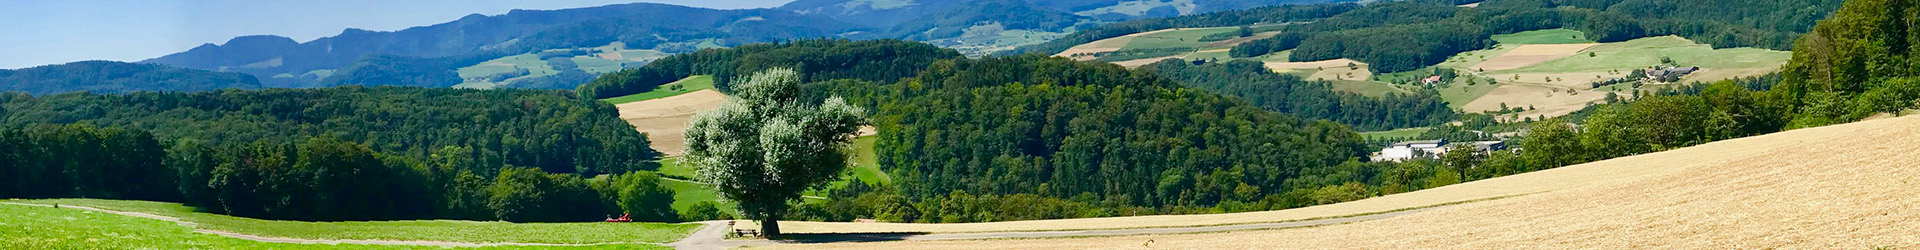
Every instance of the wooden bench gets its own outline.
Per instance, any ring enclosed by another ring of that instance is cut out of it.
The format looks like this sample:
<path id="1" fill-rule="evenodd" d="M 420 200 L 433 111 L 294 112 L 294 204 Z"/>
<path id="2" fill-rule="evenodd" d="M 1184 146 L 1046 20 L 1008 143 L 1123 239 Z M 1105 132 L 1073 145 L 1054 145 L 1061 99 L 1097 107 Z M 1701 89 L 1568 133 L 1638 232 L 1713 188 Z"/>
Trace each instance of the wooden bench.
<path id="1" fill-rule="evenodd" d="M 730 229 L 732 229 L 735 237 L 746 237 L 750 235 L 754 237 L 759 237 L 760 235 L 758 231 L 753 229 L 738 229 L 732 228 L 735 226 L 735 222 L 730 221 L 728 224 Z"/>

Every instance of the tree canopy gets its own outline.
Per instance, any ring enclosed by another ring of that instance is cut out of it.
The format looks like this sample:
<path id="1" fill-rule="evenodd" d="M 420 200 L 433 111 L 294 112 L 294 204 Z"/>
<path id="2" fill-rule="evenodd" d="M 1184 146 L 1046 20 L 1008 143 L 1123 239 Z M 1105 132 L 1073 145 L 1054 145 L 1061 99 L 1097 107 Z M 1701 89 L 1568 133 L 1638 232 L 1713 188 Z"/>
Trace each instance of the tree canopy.
<path id="1" fill-rule="evenodd" d="M 839 177 L 852 154 L 848 145 L 860 125 L 864 124 L 864 111 L 838 98 L 830 98 L 818 105 L 800 102 L 800 75 L 794 69 L 776 68 L 752 75 L 737 88 L 734 96 L 715 110 L 703 112 L 694 118 L 687 130 L 688 159 L 696 166 L 699 177 L 715 187 L 724 198 L 737 202 L 743 213 L 762 220 L 762 234 L 779 236 L 778 222 L 789 208 L 789 203 L 798 201 L 805 190 L 823 187 L 826 183 Z"/>
<path id="2" fill-rule="evenodd" d="M 577 87 L 582 96 L 594 98 L 611 98 L 649 91 L 655 87 L 695 75 L 714 75 L 716 87 L 724 91 L 730 90 L 729 84 L 740 74 L 775 68 L 791 68 L 802 74 L 802 81 L 834 79 L 859 79 L 873 81 L 890 81 L 912 76 L 934 60 L 960 58 L 959 52 L 922 43 L 894 40 L 877 40 L 855 41 L 840 39 L 815 39 L 776 43 L 757 44 L 721 49 L 707 49 L 668 57 L 641 67 L 604 75 L 587 84 Z"/>
<path id="3" fill-rule="evenodd" d="M 186 92 L 225 89 L 256 89 L 261 87 L 259 81 L 251 75 L 177 68 L 163 65 L 126 63 L 106 61 L 84 61 L 58 65 L 51 65 L 12 70 L 0 69 L 0 91 L 21 92 L 36 95 L 43 95 L 82 91 L 101 93 L 152 92 Z"/>

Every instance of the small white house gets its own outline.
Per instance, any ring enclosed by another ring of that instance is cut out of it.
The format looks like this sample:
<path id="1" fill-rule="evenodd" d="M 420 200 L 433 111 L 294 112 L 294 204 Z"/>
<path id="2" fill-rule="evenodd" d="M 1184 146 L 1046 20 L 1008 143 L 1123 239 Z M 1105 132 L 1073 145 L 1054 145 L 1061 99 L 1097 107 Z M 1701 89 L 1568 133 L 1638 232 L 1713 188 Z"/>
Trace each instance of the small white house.
<path id="1" fill-rule="evenodd" d="M 1449 153 L 1449 142 L 1445 140 L 1425 140 L 1423 141 L 1407 141 L 1393 144 L 1372 155 L 1371 159 L 1376 162 L 1400 162 L 1420 158 L 1431 158 L 1441 156 Z M 1495 151 L 1505 150 L 1507 147 L 1504 141 L 1477 141 L 1469 143 L 1475 151 L 1469 153 L 1482 154 L 1488 154 Z"/>
<path id="2" fill-rule="evenodd" d="M 1379 162 L 1384 161 L 1398 162 L 1412 159 L 1420 157 L 1424 157 L 1445 153 L 1447 141 L 1443 140 L 1427 140 L 1425 141 L 1412 141 L 1396 143 L 1383 149 L 1371 157 L 1373 161 Z"/>

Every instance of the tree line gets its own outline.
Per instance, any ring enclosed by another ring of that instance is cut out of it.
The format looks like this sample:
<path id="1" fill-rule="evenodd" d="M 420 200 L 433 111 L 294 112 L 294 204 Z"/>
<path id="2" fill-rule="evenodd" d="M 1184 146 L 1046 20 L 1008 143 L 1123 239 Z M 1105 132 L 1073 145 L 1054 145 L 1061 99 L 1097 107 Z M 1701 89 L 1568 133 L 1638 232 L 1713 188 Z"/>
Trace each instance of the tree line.
<path id="1" fill-rule="evenodd" d="M 259 80 L 253 76 L 244 74 L 186 69 L 154 64 L 142 64 L 105 61 L 83 61 L 57 65 L 48 65 L 14 70 L 0 69 L 0 91 L 10 91 L 38 95 L 83 91 L 106 93 L 181 91 L 202 91 L 222 89 L 253 89 L 262 88 Z"/>
<path id="2" fill-rule="evenodd" d="M 1378 98 L 1334 90 L 1329 82 L 1304 80 L 1297 76 L 1275 73 L 1255 61 L 1232 61 L 1194 65 L 1186 60 L 1171 59 L 1142 68 L 1180 82 L 1191 88 L 1202 89 L 1239 98 L 1266 109 L 1304 118 L 1326 119 L 1348 125 L 1358 130 L 1373 131 L 1434 125 L 1453 120 L 1454 114 L 1436 91 L 1428 90 L 1412 94 L 1391 93 Z"/>
<path id="3" fill-rule="evenodd" d="M 976 202 L 1051 202 L 1108 212 L 1060 213 L 1067 217 L 1160 213 L 1184 207 L 1206 208 L 1228 202 L 1252 203 L 1268 199 L 1279 204 L 1288 190 L 1283 183 L 1305 168 L 1337 164 L 1367 154 L 1357 134 L 1343 126 L 1329 121 L 1301 119 L 1269 111 L 1239 99 L 1181 86 L 1178 82 L 1141 70 L 1130 70 L 1109 64 L 1032 55 L 1011 57 L 938 61 L 917 77 L 888 85 L 846 80 L 808 86 L 833 90 L 857 104 L 875 106 L 873 120 L 881 133 L 876 145 L 879 160 L 897 180 L 889 193 L 916 204 L 958 202 L 957 207 L 1003 207 L 1010 204 L 989 204 Z M 908 221 L 974 221 L 920 217 Z M 922 215 L 944 212 L 922 208 Z"/>
<path id="4" fill-rule="evenodd" d="M 690 53 L 679 54 L 655 61 L 643 67 L 607 74 L 577 88 L 581 96 L 599 99 L 623 96 L 649 91 L 658 86 L 695 75 L 713 75 L 716 89 L 728 92 L 731 81 L 743 74 L 774 68 L 792 68 L 802 73 L 808 82 L 831 79 L 858 79 L 872 81 L 891 81 L 911 76 L 935 60 L 957 58 L 962 56 L 956 51 L 922 43 L 897 40 L 876 40 L 854 41 L 842 39 L 806 39 L 786 42 L 742 45 L 738 47 L 718 49 L 704 49 Z"/>
<path id="5" fill-rule="evenodd" d="M 472 148 L 463 155 L 479 163 L 474 172 L 491 177 L 498 166 L 531 167 L 554 173 L 571 173 L 586 176 L 657 168 L 658 153 L 649 148 L 647 140 L 619 118 L 611 105 L 559 91 L 438 89 L 403 87 L 346 87 L 317 89 L 229 90 L 187 93 L 134 93 L 115 95 L 81 93 L 35 96 L 18 93 L 0 94 L 0 126 L 88 123 L 99 126 L 149 131 L 161 138 L 195 139 L 218 145 L 259 141 L 295 141 L 313 137 L 331 136 L 364 145 L 380 153 L 425 158 L 446 146 Z"/>
<path id="6" fill-rule="evenodd" d="M 607 214 L 632 213 L 637 220 L 672 221 L 681 219 L 670 206 L 674 191 L 658 185 L 659 177 L 643 172 L 590 179 L 571 174 L 553 174 L 531 168 L 506 166 L 496 169 L 497 175 L 480 176 L 470 169 L 479 164 L 461 153 L 472 149 L 448 146 L 427 159 L 377 153 L 366 146 L 323 135 L 296 142 L 263 141 L 217 145 L 197 139 L 161 140 L 146 131 L 79 124 L 41 125 L 0 129 L 0 176 L 8 184 L 0 186 L 0 198 L 102 198 L 180 202 L 209 212 L 264 219 L 320 221 L 428 219 L 499 220 L 520 222 L 589 221 L 603 219 Z"/>

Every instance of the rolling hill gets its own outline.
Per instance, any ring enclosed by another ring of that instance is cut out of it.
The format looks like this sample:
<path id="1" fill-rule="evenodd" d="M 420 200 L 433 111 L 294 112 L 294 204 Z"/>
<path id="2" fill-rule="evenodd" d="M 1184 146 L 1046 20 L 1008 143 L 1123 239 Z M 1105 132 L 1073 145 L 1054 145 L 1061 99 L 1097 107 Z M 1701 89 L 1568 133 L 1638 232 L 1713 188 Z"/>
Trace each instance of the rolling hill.
<path id="1" fill-rule="evenodd" d="M 1154 216 L 959 224 L 783 223 L 792 232 L 974 232 L 1192 226 L 1248 223 L 1345 216 L 1432 206 L 1444 207 L 1397 217 L 1347 224 L 1291 229 L 1172 235 L 979 241 L 927 241 L 786 245 L 776 249 L 1107 249 L 1137 247 L 1145 243 L 1154 248 L 1188 249 L 1361 248 L 1367 249 L 1606 248 L 1827 248 L 1858 249 L 1914 247 L 1920 240 L 1908 233 L 1919 229 L 1920 214 L 1911 209 L 1920 193 L 1908 186 L 1920 181 L 1920 166 L 1907 161 L 1920 153 L 1896 146 L 1920 139 L 1920 117 L 1909 116 L 1798 130 L 1711 143 L 1698 146 L 1608 160 L 1350 202 L 1286 210 L 1230 214 Z"/>
<path id="2" fill-rule="evenodd" d="M 401 85 L 435 85 L 442 87 L 460 83 L 457 78 L 436 79 L 429 82 L 401 83 L 341 80 L 309 73 L 342 68 L 373 55 L 414 58 L 449 58 L 446 66 L 430 69 L 437 71 L 467 66 L 490 59 L 537 50 L 604 46 L 617 41 L 636 49 L 652 49 L 670 52 L 689 52 L 708 44 L 727 46 L 804 37 L 829 37 L 853 30 L 853 26 L 826 18 L 770 9 L 720 10 L 661 4 L 637 3 L 565 10 L 518 10 L 495 16 L 472 15 L 450 22 L 395 31 L 376 31 L 349 29 L 338 35 L 301 43 L 283 37 L 267 36 L 239 37 L 220 45 L 207 44 L 188 51 L 143 61 L 189 68 L 249 73 L 260 77 L 271 87 L 303 87 L 338 84 Z"/>
<path id="3" fill-rule="evenodd" d="M 179 68 L 170 66 L 106 61 L 84 61 L 58 65 L 51 65 L 13 70 L 0 70 L 0 91 L 20 92 L 37 95 L 82 91 L 101 93 L 119 93 L 144 91 L 155 92 L 185 92 L 227 89 L 254 89 L 262 87 L 259 81 L 251 75 Z"/>

